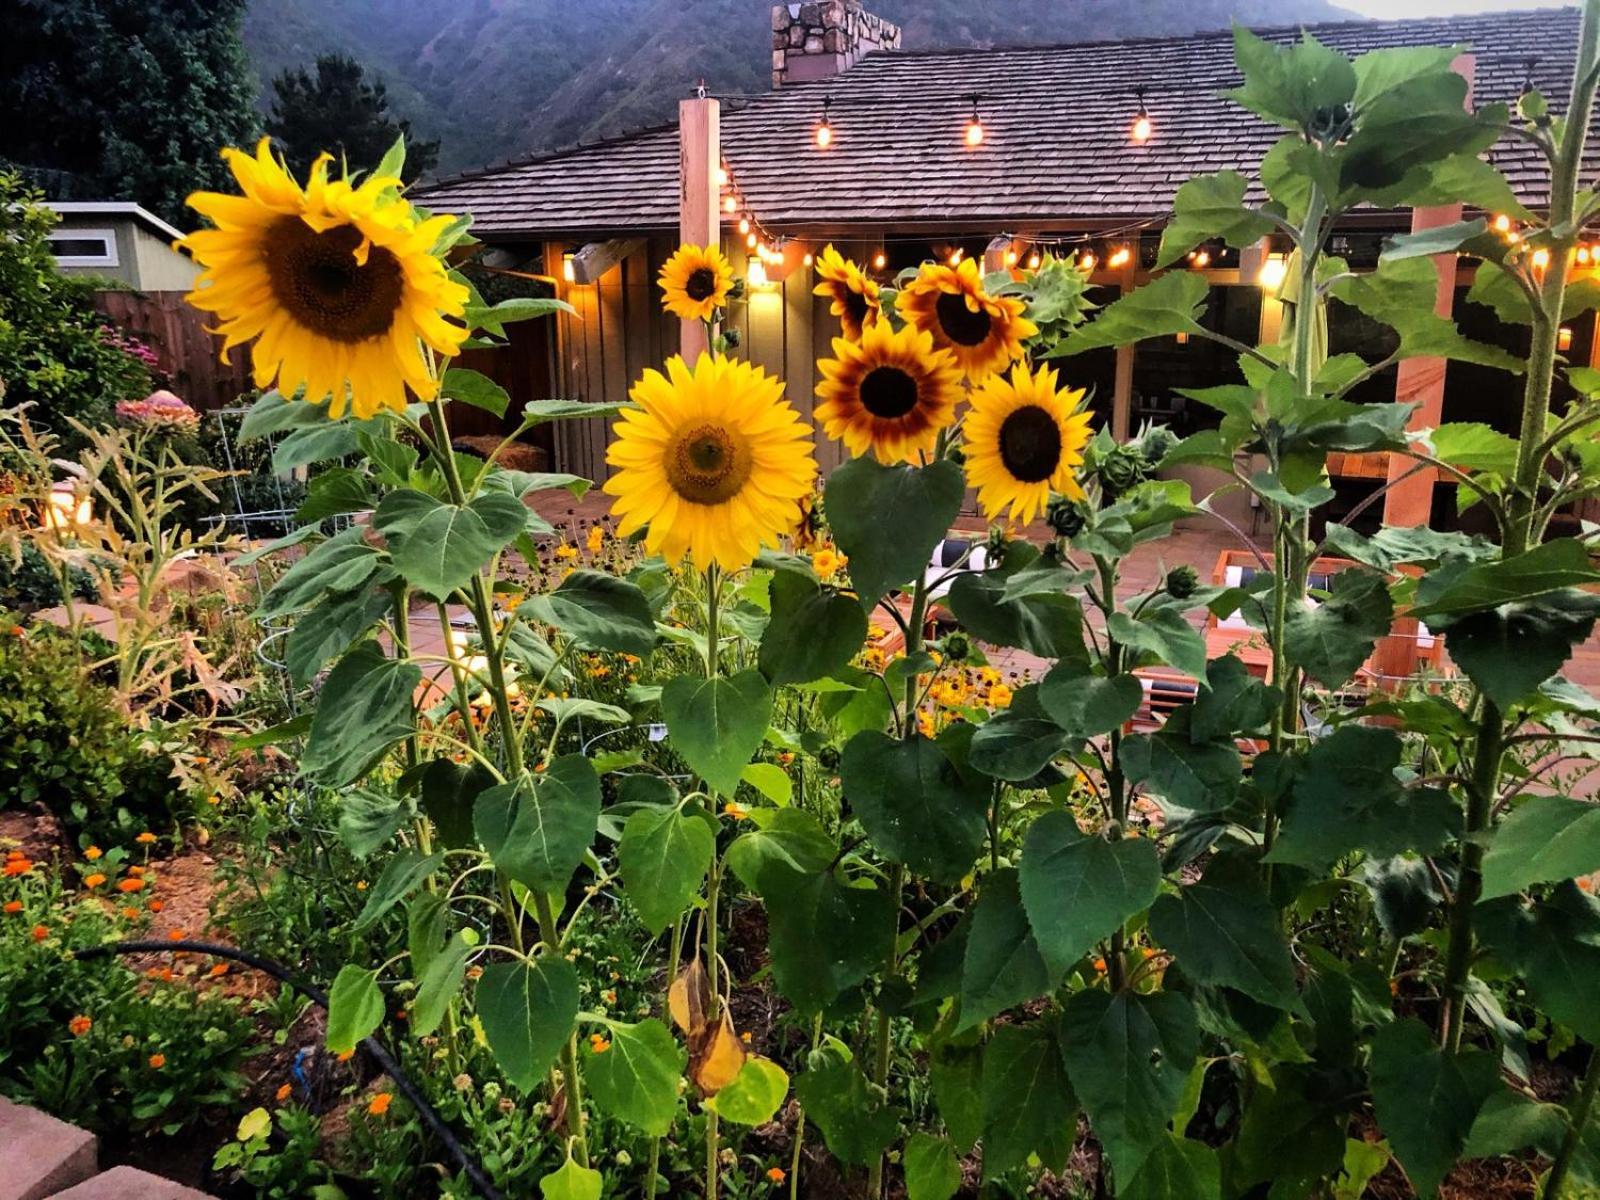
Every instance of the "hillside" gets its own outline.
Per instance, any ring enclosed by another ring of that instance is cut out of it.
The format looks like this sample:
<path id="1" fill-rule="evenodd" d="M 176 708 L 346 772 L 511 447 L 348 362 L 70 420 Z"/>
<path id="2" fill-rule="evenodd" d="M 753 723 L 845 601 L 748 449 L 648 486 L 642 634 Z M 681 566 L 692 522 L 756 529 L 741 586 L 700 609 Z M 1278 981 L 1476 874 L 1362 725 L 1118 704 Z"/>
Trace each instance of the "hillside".
<path id="1" fill-rule="evenodd" d="M 244 37 L 263 82 L 286 67 L 307 64 L 321 51 L 344 50 L 384 77 L 396 106 L 422 134 L 443 138 L 440 169 L 447 171 L 662 121 L 701 75 L 719 92 L 764 91 L 769 86 L 770 4 L 761 0 L 360 0 L 252 0 Z M 1225 26 L 1235 18 L 1254 25 L 1348 18 L 1350 14 L 1325 0 L 960 0 L 869 0 L 866 7 L 905 26 L 907 48 L 1073 41 L 1180 33 Z"/>

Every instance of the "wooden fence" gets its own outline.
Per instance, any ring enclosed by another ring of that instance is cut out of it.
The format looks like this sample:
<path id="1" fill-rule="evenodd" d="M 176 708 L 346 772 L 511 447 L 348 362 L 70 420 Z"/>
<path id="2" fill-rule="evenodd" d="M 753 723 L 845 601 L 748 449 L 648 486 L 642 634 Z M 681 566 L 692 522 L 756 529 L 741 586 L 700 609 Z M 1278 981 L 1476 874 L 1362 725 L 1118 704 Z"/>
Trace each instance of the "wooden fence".
<path id="1" fill-rule="evenodd" d="M 155 351 L 163 371 L 171 378 L 171 389 L 200 412 L 237 405 L 241 395 L 253 388 L 247 355 L 242 348 L 235 348 L 227 360 L 220 359 L 221 338 L 209 332 L 206 324 L 214 318 L 189 306 L 178 291 L 153 293 L 107 291 L 96 294 L 96 306 L 119 329 L 137 337 Z"/>

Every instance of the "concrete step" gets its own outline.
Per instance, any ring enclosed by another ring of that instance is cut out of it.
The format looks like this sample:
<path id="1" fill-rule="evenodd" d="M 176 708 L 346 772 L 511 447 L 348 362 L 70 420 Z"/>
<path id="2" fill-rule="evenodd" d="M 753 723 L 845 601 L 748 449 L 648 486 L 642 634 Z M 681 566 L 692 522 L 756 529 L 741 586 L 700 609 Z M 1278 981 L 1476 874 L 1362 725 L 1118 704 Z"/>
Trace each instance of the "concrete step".
<path id="1" fill-rule="evenodd" d="M 130 1166 L 123 1165 L 90 1178 L 54 1195 L 53 1200 L 209 1200 L 206 1194 Z"/>
<path id="2" fill-rule="evenodd" d="M 31 1108 L 20 1106 L 0 1096 L 0 1200 L 42 1200 L 93 1177 L 97 1170 L 97 1140 L 92 1134 Z"/>

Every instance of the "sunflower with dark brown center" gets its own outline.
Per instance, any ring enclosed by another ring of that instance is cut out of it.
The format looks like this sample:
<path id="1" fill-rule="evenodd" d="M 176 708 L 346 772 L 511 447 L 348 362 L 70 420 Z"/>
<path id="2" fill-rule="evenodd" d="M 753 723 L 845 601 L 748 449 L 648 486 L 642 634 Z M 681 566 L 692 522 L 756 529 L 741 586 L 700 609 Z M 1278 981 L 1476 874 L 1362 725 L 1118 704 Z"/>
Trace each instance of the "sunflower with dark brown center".
<path id="1" fill-rule="evenodd" d="M 996 519 L 1008 510 L 1009 520 L 1025 525 L 1041 514 L 1054 493 L 1082 502 L 1085 496 L 1074 472 L 1083 463 L 1083 451 L 1091 435 L 1089 413 L 1078 410 L 1086 391 L 1059 389 L 1057 371 L 1044 366 L 1031 373 L 1025 364 L 1017 364 L 1008 377 L 994 373 L 973 393 L 970 410 L 963 421 L 963 445 L 968 483 L 975 489 L 984 514 Z"/>
<path id="2" fill-rule="evenodd" d="M 663 292 L 663 304 L 667 311 L 683 319 L 709 322 L 715 319 L 718 310 L 724 307 L 734 282 L 733 267 L 716 246 L 699 246 L 684 243 L 665 263 L 658 278 Z"/>
<path id="3" fill-rule="evenodd" d="M 822 377 L 815 390 L 819 399 L 814 415 L 829 436 L 842 442 L 856 457 L 871 451 L 882 463 L 899 462 L 933 449 L 939 432 L 952 424 L 961 390 L 961 373 L 950 353 L 935 349 L 931 336 L 908 325 L 895 332 L 886 320 L 866 327 L 858 343 L 841 337 L 832 340 L 836 358 L 817 361 Z"/>
<path id="4" fill-rule="evenodd" d="M 638 407 L 622 411 L 606 459 L 616 470 L 603 488 L 613 496 L 618 536 L 627 537 L 644 528 L 646 549 L 674 562 L 688 555 L 700 570 L 714 564 L 730 572 L 750 565 L 763 546 L 772 546 L 795 527 L 815 477 L 809 429 L 783 397 L 783 384 L 746 361 L 702 354 L 691 370 L 680 356 L 667 360 L 667 374 L 648 369 L 629 394 Z"/>
<path id="5" fill-rule="evenodd" d="M 187 202 L 215 226 L 189 235 L 181 242 L 204 268 L 188 302 L 217 316 L 226 348 L 250 342 L 255 385 L 327 403 L 330 417 L 340 417 L 348 407 L 364 419 L 381 409 L 404 410 L 407 387 L 424 401 L 436 395 L 439 383 L 424 354 L 455 355 L 468 332 L 447 318 L 463 317 L 468 290 L 450 277 L 436 247 L 453 218 L 443 215 L 423 220 L 399 194 L 400 180 L 370 175 L 356 187 L 347 179 L 329 179 L 330 156 L 317 159 L 303 188 L 273 155 L 265 138 L 253 156 L 232 148 L 222 152 L 244 194 L 196 193 Z"/>
<path id="6" fill-rule="evenodd" d="M 881 315 L 878 284 L 863 272 L 855 262 L 844 257 L 830 243 L 815 261 L 815 269 L 820 281 L 814 288 L 814 294 L 829 298 L 831 313 L 839 318 L 844 336 L 851 341 L 860 341 L 864 329 L 879 322 Z"/>
<path id="7" fill-rule="evenodd" d="M 976 384 L 995 372 L 1002 372 L 1023 354 L 1022 342 L 1038 332 L 1037 326 L 1023 315 L 1026 303 L 1015 297 L 990 295 L 985 289 L 976 259 L 965 259 L 955 267 L 928 262 L 898 296 L 897 311 L 908 321 L 931 335 L 935 345 L 952 353 L 968 380 Z"/>

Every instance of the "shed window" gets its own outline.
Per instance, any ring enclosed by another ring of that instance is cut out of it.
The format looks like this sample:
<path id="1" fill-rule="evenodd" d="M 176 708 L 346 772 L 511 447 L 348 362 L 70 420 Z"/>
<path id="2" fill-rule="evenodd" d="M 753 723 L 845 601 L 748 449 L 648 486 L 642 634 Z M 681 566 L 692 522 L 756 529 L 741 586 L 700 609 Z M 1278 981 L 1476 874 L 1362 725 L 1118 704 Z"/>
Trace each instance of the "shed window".
<path id="1" fill-rule="evenodd" d="M 116 267 L 119 263 L 114 231 L 107 229 L 71 229 L 55 231 L 48 236 L 52 251 L 58 265 L 77 267 Z"/>

